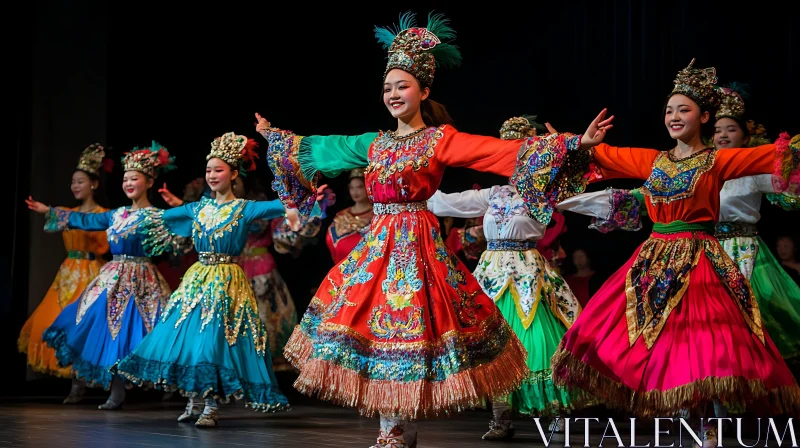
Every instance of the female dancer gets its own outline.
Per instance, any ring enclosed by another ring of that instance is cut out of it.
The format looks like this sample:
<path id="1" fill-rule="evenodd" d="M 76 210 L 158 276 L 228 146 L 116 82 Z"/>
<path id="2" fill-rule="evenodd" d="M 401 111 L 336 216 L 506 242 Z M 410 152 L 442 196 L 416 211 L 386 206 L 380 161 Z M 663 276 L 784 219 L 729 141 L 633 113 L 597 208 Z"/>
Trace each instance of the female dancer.
<path id="1" fill-rule="evenodd" d="M 81 230 L 65 230 L 62 235 L 67 252 L 67 258 L 61 265 L 55 279 L 44 298 L 22 328 L 18 341 L 18 348 L 21 353 L 27 354 L 27 362 L 33 371 L 63 378 L 71 378 L 70 367 L 58 367 L 54 350 L 46 346 L 42 340 L 42 334 L 53 322 L 65 307 L 75 301 L 88 283 L 96 277 L 105 262 L 101 257 L 110 249 L 104 232 L 88 232 Z M 101 169 L 109 171 L 111 167 L 110 160 L 105 158 L 105 149 L 99 144 L 92 144 L 84 150 L 72 175 L 71 189 L 75 198 L 82 203 L 71 211 L 87 213 L 102 213 L 109 210 L 97 204 L 94 196 L 101 187 L 100 181 Z M 85 392 L 85 385 L 73 377 L 71 391 L 62 403 L 76 403 L 80 401 Z"/>
<path id="2" fill-rule="evenodd" d="M 354 205 L 338 212 L 328 229 L 326 237 L 326 242 L 335 265 L 342 261 L 362 239 L 373 219 L 373 206 L 367 194 L 365 183 L 364 168 L 357 168 L 350 171 L 348 187 L 349 193 Z"/>
<path id="3" fill-rule="evenodd" d="M 159 324 L 132 353 L 111 368 L 137 385 L 178 392 L 189 399 L 184 413 L 178 418 L 179 422 L 194 420 L 197 427 L 216 427 L 218 420 L 217 399 L 227 400 L 233 397 L 246 400 L 248 406 L 264 411 L 276 411 L 287 407 L 288 403 L 278 386 L 271 364 L 271 357 L 263 324 L 258 315 L 258 306 L 249 282 L 237 260 L 247 241 L 249 228 L 254 221 L 278 217 L 286 213 L 279 201 L 253 201 L 236 198 L 232 191 L 232 183 L 243 168 L 254 168 L 255 141 L 233 133 L 227 133 L 213 141 L 207 158 L 206 181 L 214 194 L 214 198 L 203 198 L 198 202 L 182 204 L 175 196 L 165 197 L 174 208 L 161 212 L 148 224 L 156 236 L 161 232 L 192 238 L 200 259 L 186 272 L 179 287 L 171 297 Z M 289 210 L 287 216 L 297 213 Z"/>
<path id="4" fill-rule="evenodd" d="M 474 275 L 488 296 L 493 299 L 527 351 L 528 376 L 520 387 L 506 397 L 496 397 L 492 404 L 494 418 L 490 423 L 490 429 L 482 438 L 486 440 L 504 440 L 512 438 L 515 432 L 511 418 L 511 411 L 527 415 L 555 415 L 572 410 L 575 405 L 581 394 L 553 385 L 550 360 L 565 332 L 580 314 L 581 306 L 566 283 L 537 250 L 537 242 L 542 239 L 547 226 L 543 223 L 550 217 L 544 214 L 541 222 L 531 218 L 529 210 L 513 186 L 506 185 L 445 195 L 438 190 L 428 201 L 428 207 L 435 215 L 469 218 L 483 216 L 483 228 L 489 248 L 482 254 Z M 634 224 L 631 230 L 638 230 L 638 206 L 628 210 L 616 210 L 611 206 L 623 203 L 638 205 L 633 197 L 619 190 L 607 190 L 594 193 L 586 193 L 561 202 L 558 208 L 598 217 L 605 220 L 624 218 Z M 515 117 L 503 123 L 500 133 L 503 140 L 516 139 L 537 135 L 527 118 Z M 550 429 L 563 430 L 563 425 L 553 424 Z M 627 222 L 618 222 L 621 228 L 627 227 Z"/>
<path id="5" fill-rule="evenodd" d="M 172 169 L 174 160 L 164 147 L 153 141 L 152 147 L 143 149 L 136 148 L 122 159 L 124 168 L 123 189 L 133 205 L 102 213 L 81 213 L 66 209 L 49 207 L 30 198 L 26 201 L 30 209 L 47 215 L 46 231 L 62 231 L 66 229 L 105 230 L 114 260 L 104 265 L 96 279 L 89 284 L 76 302 L 66 308 L 43 334 L 43 341 L 55 351 L 60 366 L 72 366 L 73 377 L 86 382 L 89 387 L 112 388 L 107 401 L 98 408 L 107 410 L 120 408 L 125 397 L 124 383 L 120 377 L 112 375 L 108 370 L 115 362 L 128 354 L 154 326 L 169 296 L 170 289 L 142 246 L 147 233 L 144 223 L 156 215 L 157 210 L 149 202 L 147 194 L 154 182 L 157 172 Z"/>
<path id="6" fill-rule="evenodd" d="M 765 195 L 777 205 L 783 205 L 791 209 L 790 201 L 780 200 L 790 197 L 777 190 L 771 174 L 763 174 L 726 181 L 720 193 L 720 213 L 716 228 L 716 236 L 723 247 L 749 281 L 758 303 L 764 325 L 784 359 L 788 361 L 800 354 L 800 340 L 793 336 L 800 325 L 800 288 L 782 268 L 761 238 L 757 235 L 756 224 L 760 219 L 761 198 Z M 716 115 L 714 145 L 717 149 L 738 148 L 763 144 L 766 139 L 758 135 L 752 135 L 743 118 L 745 106 L 742 96 L 732 88 L 720 88 L 721 105 Z"/>
<path id="7" fill-rule="evenodd" d="M 446 166 L 461 166 L 508 176 L 513 172 L 518 152 L 540 161 L 542 172 L 561 162 L 566 151 L 590 146 L 602 140 L 602 116 L 593 122 L 591 138 L 555 136 L 509 141 L 457 132 L 443 106 L 428 99 L 435 66 L 461 59 L 457 49 L 446 42 L 455 35 L 442 15 L 429 16 L 427 29 L 415 27 L 412 14 L 402 15 L 399 34 L 377 28 L 376 35 L 389 49 L 389 61 L 383 76 L 385 105 L 397 120 L 397 130 L 356 136 L 303 137 L 275 128 L 257 114 L 257 128 L 270 144 L 268 161 L 275 176 L 273 186 L 286 206 L 306 215 L 314 199 L 317 174 L 332 176 L 350 169 L 366 166 L 367 193 L 374 204 L 375 216 L 364 239 L 327 276 L 286 347 L 285 355 L 301 372 L 294 386 L 306 394 L 318 393 L 321 398 L 354 407 L 366 416 L 381 415 L 381 428 L 376 447 L 416 447 L 416 430 L 410 420 L 482 405 L 485 399 L 511 393 L 528 375 L 525 351 L 497 308 L 457 258 L 445 249 L 435 216 L 428 211 L 426 201 L 435 192 Z M 539 183 L 542 189 L 552 185 L 548 182 Z"/>
<path id="8" fill-rule="evenodd" d="M 637 250 L 632 259 L 611 277 L 589 302 L 583 314 L 567 332 L 552 362 L 557 383 L 586 389 L 612 406 L 624 408 L 638 416 L 674 415 L 683 407 L 702 411 L 706 403 L 715 399 L 730 403 L 764 401 L 761 412 L 800 412 L 800 390 L 775 346 L 763 328 L 758 306 L 746 279 L 712 235 L 713 224 L 719 214 L 719 193 L 725 181 L 744 176 L 771 173 L 776 165 L 783 179 L 797 179 L 796 166 L 800 137 L 791 140 L 784 133 L 776 144 L 754 148 L 719 151 L 702 144 L 701 129 L 718 103 L 715 69 L 697 70 L 690 65 L 679 73 L 665 107 L 665 125 L 678 145 L 669 151 L 599 145 L 591 151 L 602 178 L 629 177 L 647 180 L 642 187 L 648 214 L 655 222 L 653 235 Z M 713 431 L 704 431 L 705 446 L 715 444 L 716 436 Z"/>

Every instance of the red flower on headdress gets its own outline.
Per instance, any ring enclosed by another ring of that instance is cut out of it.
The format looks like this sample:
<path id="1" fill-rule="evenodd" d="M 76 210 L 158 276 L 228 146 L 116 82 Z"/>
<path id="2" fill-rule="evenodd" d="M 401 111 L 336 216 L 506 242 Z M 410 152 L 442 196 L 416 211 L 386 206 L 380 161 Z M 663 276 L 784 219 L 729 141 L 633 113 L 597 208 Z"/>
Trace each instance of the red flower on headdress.
<path id="1" fill-rule="evenodd" d="M 164 148 L 158 150 L 158 162 L 159 166 L 166 166 L 170 163 L 170 158 L 169 154 Z"/>
<path id="2" fill-rule="evenodd" d="M 254 150 L 258 147 L 258 143 L 253 139 L 248 139 L 247 142 L 242 150 L 242 166 L 249 162 L 249 166 L 246 168 L 249 172 L 256 169 L 256 164 L 255 160 L 259 158 L 258 153 Z"/>

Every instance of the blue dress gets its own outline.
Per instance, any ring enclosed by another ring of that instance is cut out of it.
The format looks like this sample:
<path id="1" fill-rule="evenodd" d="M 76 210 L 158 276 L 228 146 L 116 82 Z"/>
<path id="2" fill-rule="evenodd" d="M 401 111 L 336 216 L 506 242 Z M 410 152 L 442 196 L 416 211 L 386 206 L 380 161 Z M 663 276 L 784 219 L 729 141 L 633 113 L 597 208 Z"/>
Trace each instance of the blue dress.
<path id="1" fill-rule="evenodd" d="M 51 326 L 43 332 L 43 341 L 54 350 L 60 366 L 72 366 L 72 376 L 86 382 L 89 387 L 110 388 L 112 377 L 109 368 L 132 351 L 153 328 L 166 304 L 171 291 L 167 283 L 150 259 L 142 244 L 148 235 L 145 223 L 161 211 L 153 207 L 132 210 L 129 206 L 102 213 L 82 213 L 60 208 L 51 208 L 44 229 L 49 232 L 77 229 L 92 231 L 106 230 L 113 260 L 103 266 L 99 274 L 86 288 L 78 299 L 62 311 Z"/>
<path id="2" fill-rule="evenodd" d="M 211 397 L 228 401 L 231 397 L 245 400 L 248 406 L 260 411 L 276 411 L 288 406 L 288 401 L 279 389 L 273 370 L 264 326 L 258 314 L 257 303 L 247 277 L 237 262 L 247 241 L 250 224 L 259 219 L 269 219 L 285 215 L 281 201 L 253 201 L 237 199 L 219 205 L 213 199 L 203 198 L 198 202 L 190 203 L 162 212 L 163 226 L 172 234 L 192 237 L 199 259 L 184 275 L 181 284 L 173 294 L 159 324 L 132 353 L 113 369 L 137 385 L 178 392 L 187 397 Z"/>

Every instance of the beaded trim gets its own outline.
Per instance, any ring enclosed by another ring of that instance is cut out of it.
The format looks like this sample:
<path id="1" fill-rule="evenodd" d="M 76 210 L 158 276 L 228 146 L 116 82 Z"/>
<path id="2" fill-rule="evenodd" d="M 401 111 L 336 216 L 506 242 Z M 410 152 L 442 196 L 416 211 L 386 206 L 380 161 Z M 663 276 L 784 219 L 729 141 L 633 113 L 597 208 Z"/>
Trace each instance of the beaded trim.
<path id="1" fill-rule="evenodd" d="M 200 252 L 198 255 L 198 261 L 202 264 L 208 266 L 208 265 L 229 264 L 237 264 L 239 260 L 239 257 L 227 254 L 223 254 L 210 252 Z"/>
<path id="2" fill-rule="evenodd" d="M 147 257 L 139 256 L 134 256 L 123 254 L 114 254 L 113 257 L 113 261 L 123 262 L 144 263 L 152 263 L 151 258 Z"/>
<path id="3" fill-rule="evenodd" d="M 739 237 L 754 237 L 758 235 L 757 226 L 754 224 L 739 222 L 717 222 L 715 228 L 715 235 L 717 239 L 725 239 Z"/>
<path id="4" fill-rule="evenodd" d="M 496 240 L 489 240 L 487 243 L 487 250 L 494 251 L 523 251 L 533 249 L 537 247 L 537 241 L 533 240 L 523 240 L 501 239 Z"/>
<path id="5" fill-rule="evenodd" d="M 375 215 L 383 215 L 390 214 L 394 215 L 406 212 L 416 212 L 428 210 L 428 206 L 426 201 L 419 201 L 421 202 L 399 203 L 373 203 L 373 210 Z"/>
<path id="6" fill-rule="evenodd" d="M 77 259 L 96 260 L 96 254 L 92 252 L 83 251 L 77 250 L 72 250 L 67 252 L 67 258 L 72 259 Z"/>

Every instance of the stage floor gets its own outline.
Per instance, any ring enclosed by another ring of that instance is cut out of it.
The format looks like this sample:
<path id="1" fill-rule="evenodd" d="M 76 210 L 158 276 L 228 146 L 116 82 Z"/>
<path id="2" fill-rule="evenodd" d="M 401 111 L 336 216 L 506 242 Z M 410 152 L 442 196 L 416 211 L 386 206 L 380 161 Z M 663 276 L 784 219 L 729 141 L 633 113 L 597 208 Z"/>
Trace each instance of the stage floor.
<path id="1" fill-rule="evenodd" d="M 116 411 L 100 411 L 95 408 L 104 401 L 101 397 L 91 397 L 76 405 L 62 405 L 59 398 L 26 398 L 0 400 L 0 446 L 73 447 L 148 447 L 158 446 L 185 447 L 259 446 L 266 447 L 368 447 L 375 443 L 378 430 L 378 420 L 360 417 L 354 410 L 318 403 L 304 403 L 294 406 L 291 411 L 273 414 L 256 413 L 244 407 L 242 403 L 221 405 L 219 426 L 211 429 L 200 429 L 190 424 L 175 421 L 184 408 L 179 397 L 168 401 L 137 402 Z M 516 421 L 517 435 L 511 442 L 489 442 L 481 440 L 481 436 L 487 429 L 491 414 L 486 411 L 467 411 L 455 417 L 419 422 L 419 447 L 451 448 L 506 446 L 543 446 L 536 426 L 529 419 Z M 637 444 L 655 446 L 652 425 L 642 425 L 637 431 Z M 618 417 L 615 421 L 624 445 L 629 445 L 630 425 L 626 419 Z M 592 423 L 590 446 L 599 446 L 605 427 L 605 419 L 602 424 Z M 572 431 L 571 442 L 572 447 L 583 446 L 583 423 Z M 551 446 L 564 447 L 564 435 L 555 435 Z M 723 439 L 724 446 L 740 446 L 735 437 Z M 662 437 L 661 446 L 669 445 L 672 437 Z M 605 446 L 616 446 L 615 439 L 605 439 Z M 744 439 L 746 445 L 755 445 L 755 439 Z M 691 439 L 685 435 L 684 446 L 691 446 Z M 758 446 L 764 446 L 763 432 Z M 782 433 L 783 424 L 778 427 Z"/>

